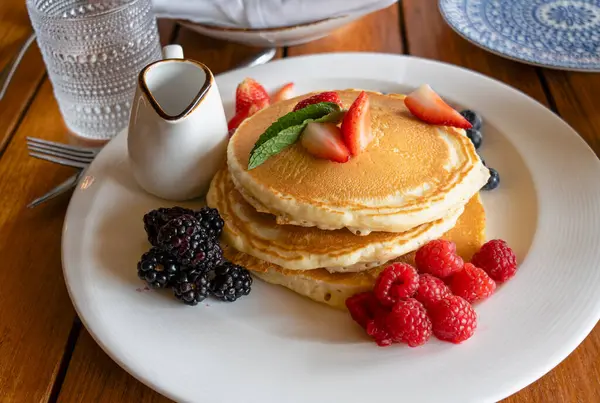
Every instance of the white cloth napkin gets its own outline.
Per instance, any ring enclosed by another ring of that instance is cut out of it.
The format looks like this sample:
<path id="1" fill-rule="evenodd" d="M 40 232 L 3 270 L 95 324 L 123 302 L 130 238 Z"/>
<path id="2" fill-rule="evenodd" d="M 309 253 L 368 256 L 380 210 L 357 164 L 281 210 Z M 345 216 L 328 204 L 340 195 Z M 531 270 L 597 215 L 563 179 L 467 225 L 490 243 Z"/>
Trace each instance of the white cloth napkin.
<path id="1" fill-rule="evenodd" d="M 184 19 L 196 22 L 225 27 L 252 28 L 260 28 L 281 27 L 317 21 L 318 20 L 346 15 L 363 15 L 387 7 L 398 0 L 153 0 L 156 15 L 163 18 Z"/>

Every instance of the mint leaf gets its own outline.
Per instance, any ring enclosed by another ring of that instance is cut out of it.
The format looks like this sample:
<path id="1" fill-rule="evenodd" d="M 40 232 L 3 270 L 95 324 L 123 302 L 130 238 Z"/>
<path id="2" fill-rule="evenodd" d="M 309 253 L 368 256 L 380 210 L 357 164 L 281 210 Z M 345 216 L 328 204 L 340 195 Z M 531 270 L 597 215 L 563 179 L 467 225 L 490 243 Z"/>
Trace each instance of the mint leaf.
<path id="1" fill-rule="evenodd" d="M 315 122 L 318 123 L 339 123 L 345 115 L 345 111 L 338 111 L 332 112 L 320 118 L 312 120 Z"/>
<path id="2" fill-rule="evenodd" d="M 295 143 L 308 122 L 305 125 L 304 121 L 302 124 L 291 126 L 281 131 L 274 137 L 267 140 L 254 150 L 253 151 L 249 159 L 248 170 L 253 169 L 263 164 L 270 157 L 279 153 L 287 147 Z"/>
<path id="3" fill-rule="evenodd" d="M 270 126 L 259 138 L 252 149 L 251 156 L 257 148 L 267 141 L 274 137 L 283 130 L 289 127 L 299 125 L 308 119 L 317 119 L 336 111 L 340 111 L 340 106 L 334 103 L 324 102 L 321 103 L 313 104 L 294 112 L 290 112 L 281 117 Z"/>
<path id="4" fill-rule="evenodd" d="M 318 118 L 310 118 L 306 119 L 299 124 L 293 125 L 276 132 L 274 136 L 265 140 L 261 143 L 259 138 L 252 151 L 249 159 L 248 170 L 251 170 L 263 164 L 268 158 L 281 152 L 282 150 L 296 142 L 307 125 L 311 122 L 323 123 L 330 122 L 338 123 L 344 115 L 344 112 L 340 110 L 338 104 L 331 104 L 336 106 L 338 109 Z M 287 114 L 274 123 L 275 124 L 290 114 Z M 261 136 L 262 139 L 272 126 Z M 305 108 L 299 111 L 290 113 L 297 113 L 303 111 Z M 329 104 L 329 103 L 314 104 L 314 105 Z"/>

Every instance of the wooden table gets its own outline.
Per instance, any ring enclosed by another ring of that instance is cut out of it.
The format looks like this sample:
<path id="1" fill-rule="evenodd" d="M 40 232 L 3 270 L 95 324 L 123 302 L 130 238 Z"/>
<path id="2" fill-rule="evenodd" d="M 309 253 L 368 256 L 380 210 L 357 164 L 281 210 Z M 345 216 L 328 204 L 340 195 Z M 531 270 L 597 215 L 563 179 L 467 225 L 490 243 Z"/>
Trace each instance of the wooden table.
<path id="1" fill-rule="evenodd" d="M 31 135 L 65 142 L 67 136 L 38 49 L 34 46 L 27 54 L 5 98 L 0 103 L 0 312 L 0 402 L 99 402 L 168 401 L 130 376 L 104 354 L 78 320 L 67 294 L 61 271 L 60 248 L 61 227 L 69 198 L 68 194 L 32 210 L 24 208 L 28 202 L 72 175 L 71 169 L 26 157 L 25 137 Z M 327 38 L 304 45 L 279 49 L 278 58 L 334 51 L 371 51 L 420 56 L 460 65 L 500 80 L 519 89 L 547 106 L 573 126 L 595 151 L 600 154 L 600 75 L 554 71 L 528 66 L 495 56 L 468 43 L 452 32 L 440 17 L 435 0 L 404 0 L 401 5 L 395 5 L 366 17 L 339 30 Z M 596 326 L 590 336 L 561 364 L 537 382 L 509 398 L 505 402 L 600 402 L 600 326 Z M 159 21 L 163 43 L 176 42 L 184 45 L 188 56 L 202 61 L 217 73 L 225 71 L 258 49 L 207 38 L 178 26 L 170 21 Z M 0 10 L 0 67 L 6 63 L 30 31 L 23 0 L 1 0 Z"/>

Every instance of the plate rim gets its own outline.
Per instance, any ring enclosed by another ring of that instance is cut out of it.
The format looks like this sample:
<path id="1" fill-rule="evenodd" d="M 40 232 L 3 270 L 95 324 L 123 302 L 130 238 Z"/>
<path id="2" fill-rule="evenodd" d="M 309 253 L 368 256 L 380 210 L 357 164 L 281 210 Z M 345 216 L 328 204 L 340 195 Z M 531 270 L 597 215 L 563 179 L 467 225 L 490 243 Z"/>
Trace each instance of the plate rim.
<path id="1" fill-rule="evenodd" d="M 123 359 L 112 352 L 109 346 L 102 341 L 92 329 L 96 326 L 89 323 L 78 303 L 78 298 L 72 288 L 73 284 L 69 280 L 68 259 L 65 255 L 69 238 L 67 231 L 67 226 L 72 217 L 82 195 L 78 185 L 69 203 L 65 216 L 62 233 L 61 248 L 61 256 L 64 279 L 69 296 L 79 317 L 93 339 L 111 359 L 132 376 L 150 388 L 174 400 L 182 400 L 182 396 L 168 390 L 137 372 Z M 399 62 L 405 59 L 416 60 L 417 63 L 425 63 L 444 66 L 478 76 L 523 97 L 550 113 L 564 124 L 566 129 L 572 132 L 572 141 L 578 141 L 580 146 L 586 147 L 589 152 L 596 157 L 596 161 L 599 162 L 592 149 L 570 125 L 554 112 L 532 97 L 498 80 L 468 69 L 448 63 L 407 55 L 399 55 L 374 52 L 333 52 L 322 54 L 297 56 L 275 61 L 268 64 L 285 64 L 297 62 L 306 59 L 341 57 L 378 57 L 395 59 Z M 574 351 L 589 334 L 600 319 L 600 308 L 596 313 L 596 319 L 587 321 L 583 331 L 579 332 L 577 337 L 572 337 L 568 347 L 561 349 L 559 354 L 554 353 L 554 360 L 549 360 L 536 371 L 531 371 L 529 376 L 520 378 L 520 382 L 515 382 L 512 388 L 504 388 L 503 392 L 493 398 L 498 400 L 513 394 L 534 382 L 546 374 L 555 367 Z M 237 74 L 241 71 L 253 71 L 264 66 L 256 66 L 258 67 L 234 69 L 216 76 L 216 82 L 226 80 L 228 76 Z M 112 143 L 126 135 L 126 130 L 108 142 Z M 106 149 L 110 149 L 110 143 L 100 153 L 106 153 Z"/>

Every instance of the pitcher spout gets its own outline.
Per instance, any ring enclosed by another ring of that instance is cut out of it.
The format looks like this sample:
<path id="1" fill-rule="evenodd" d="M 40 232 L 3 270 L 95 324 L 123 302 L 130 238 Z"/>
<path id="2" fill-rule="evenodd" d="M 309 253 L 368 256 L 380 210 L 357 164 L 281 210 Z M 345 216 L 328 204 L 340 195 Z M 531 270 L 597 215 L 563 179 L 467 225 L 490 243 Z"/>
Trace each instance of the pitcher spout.
<path id="1" fill-rule="evenodd" d="M 195 111 L 202 102 L 209 90 L 214 84 L 214 78 L 210 70 L 202 63 L 187 59 L 173 58 L 155 62 L 144 68 L 139 76 L 139 88 L 150 105 L 161 118 L 172 122 L 185 118 Z"/>

